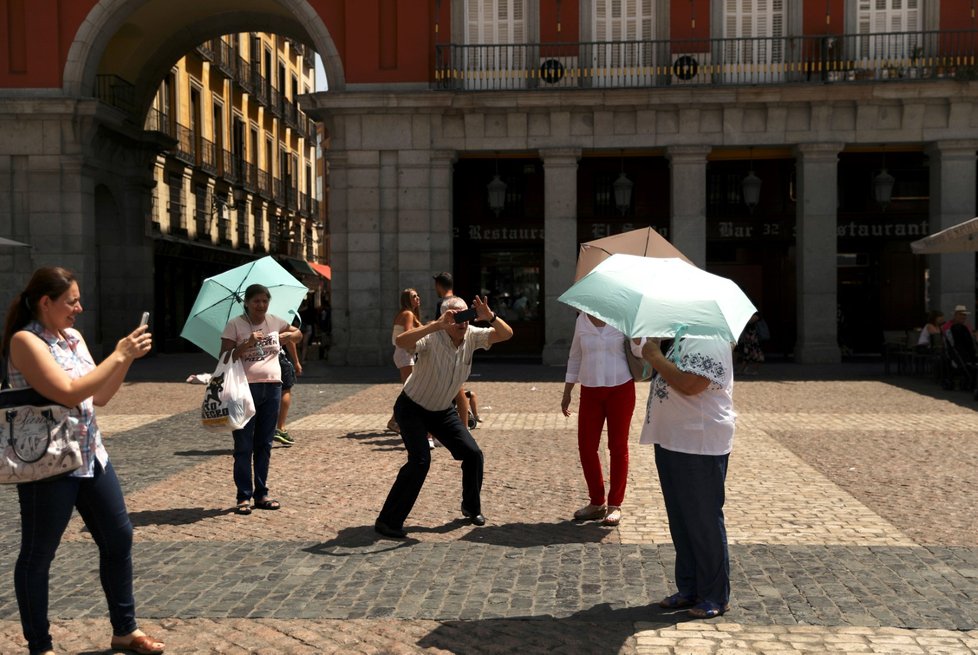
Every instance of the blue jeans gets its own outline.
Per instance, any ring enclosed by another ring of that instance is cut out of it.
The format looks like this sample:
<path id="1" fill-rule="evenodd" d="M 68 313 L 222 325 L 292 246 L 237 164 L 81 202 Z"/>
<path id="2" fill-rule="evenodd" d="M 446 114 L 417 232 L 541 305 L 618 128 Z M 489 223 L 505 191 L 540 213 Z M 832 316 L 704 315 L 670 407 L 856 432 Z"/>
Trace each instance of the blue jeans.
<path id="1" fill-rule="evenodd" d="M 242 429 L 233 431 L 234 447 L 234 456 L 233 476 L 237 491 L 237 503 L 243 503 L 252 499 L 262 500 L 268 496 L 267 482 L 273 438 L 277 423 L 281 397 L 281 383 L 249 383 L 257 414 Z M 252 477 L 252 462 L 254 469 L 254 481 Z"/>
<path id="2" fill-rule="evenodd" d="M 728 603 L 730 594 L 730 576 L 729 555 L 722 507 L 725 500 L 725 479 L 729 454 L 716 456 L 687 454 L 666 449 L 657 444 L 655 448 L 655 460 L 666 509 L 670 532 L 676 553 L 675 574 L 677 589 L 684 596 L 712 602 L 721 607 Z"/>
<path id="3" fill-rule="evenodd" d="M 99 570 L 101 583 L 107 602 L 114 635 L 123 637 L 137 629 L 133 594 L 131 549 L 133 532 L 119 482 L 110 462 L 103 468 L 96 460 L 94 478 L 65 477 L 17 485 L 22 531 L 20 552 L 14 568 L 14 583 L 23 631 L 31 653 L 37 653 L 53 649 L 48 620 L 48 592 L 50 567 L 74 507 L 78 511 L 99 549 Z"/>

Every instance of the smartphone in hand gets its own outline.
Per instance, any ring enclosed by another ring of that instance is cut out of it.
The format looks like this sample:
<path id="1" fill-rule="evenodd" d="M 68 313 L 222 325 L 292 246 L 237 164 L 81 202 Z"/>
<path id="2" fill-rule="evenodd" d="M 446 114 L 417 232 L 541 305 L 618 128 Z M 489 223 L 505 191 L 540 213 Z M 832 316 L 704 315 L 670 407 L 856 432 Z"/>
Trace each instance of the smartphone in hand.
<path id="1" fill-rule="evenodd" d="M 467 321 L 471 321 L 475 320 L 477 316 L 477 312 L 474 308 L 470 308 L 459 312 L 454 315 L 454 319 L 456 324 L 462 323 Z"/>
<path id="2" fill-rule="evenodd" d="M 139 327 L 140 327 L 148 325 L 148 322 L 150 314 L 148 311 L 143 311 L 139 325 Z"/>

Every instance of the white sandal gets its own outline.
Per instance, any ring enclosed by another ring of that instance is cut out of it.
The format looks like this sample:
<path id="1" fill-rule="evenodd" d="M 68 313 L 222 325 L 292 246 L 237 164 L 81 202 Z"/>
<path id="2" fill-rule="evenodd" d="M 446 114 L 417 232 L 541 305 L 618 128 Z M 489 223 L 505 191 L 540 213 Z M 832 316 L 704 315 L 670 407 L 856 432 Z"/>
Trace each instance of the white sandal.
<path id="1" fill-rule="evenodd" d="M 602 524 L 608 526 L 616 526 L 620 523 L 622 516 L 621 508 L 616 506 L 609 506 L 607 513 L 602 521 Z"/>

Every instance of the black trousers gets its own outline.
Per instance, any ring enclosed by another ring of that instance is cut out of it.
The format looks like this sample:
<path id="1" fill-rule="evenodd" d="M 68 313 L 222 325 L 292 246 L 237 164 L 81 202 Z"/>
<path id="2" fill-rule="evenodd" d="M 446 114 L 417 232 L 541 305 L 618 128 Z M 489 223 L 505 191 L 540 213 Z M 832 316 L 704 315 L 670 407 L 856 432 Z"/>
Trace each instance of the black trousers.
<path id="1" fill-rule="evenodd" d="M 725 499 L 725 479 L 729 455 L 696 455 L 667 450 L 656 443 L 654 451 L 658 475 L 666 509 L 670 532 L 676 553 L 675 574 L 677 589 L 683 596 L 712 602 L 721 607 L 728 603 L 730 595 L 730 572 L 729 555 L 723 511 Z"/>
<path id="2" fill-rule="evenodd" d="M 430 450 L 427 438 L 429 433 L 448 450 L 456 461 L 461 461 L 462 477 L 462 506 L 471 514 L 481 513 L 481 490 L 483 478 L 484 460 L 483 453 L 470 433 L 460 420 L 454 407 L 438 411 L 430 411 L 420 406 L 402 392 L 394 406 L 394 414 L 409 458 L 399 471 L 378 518 L 390 528 L 400 529 L 414 505 L 425 481 L 430 465 Z"/>

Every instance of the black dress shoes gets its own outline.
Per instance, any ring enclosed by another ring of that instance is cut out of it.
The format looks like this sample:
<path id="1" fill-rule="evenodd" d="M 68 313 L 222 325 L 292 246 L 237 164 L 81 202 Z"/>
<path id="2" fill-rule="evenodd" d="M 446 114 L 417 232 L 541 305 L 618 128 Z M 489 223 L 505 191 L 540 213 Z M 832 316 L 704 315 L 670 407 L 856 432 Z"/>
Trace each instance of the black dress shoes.
<path id="1" fill-rule="evenodd" d="M 487 519 L 480 513 L 474 514 L 470 512 L 462 505 L 461 512 L 464 517 L 469 518 L 472 523 L 477 526 L 485 526 Z"/>
<path id="2" fill-rule="evenodd" d="M 376 532 L 381 535 L 393 539 L 403 539 L 407 537 L 407 533 L 402 529 L 393 528 L 381 521 L 377 520 L 374 527 L 375 531 Z"/>

